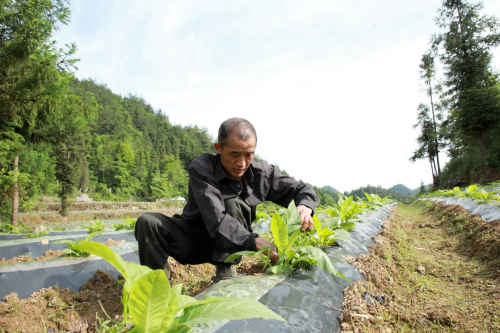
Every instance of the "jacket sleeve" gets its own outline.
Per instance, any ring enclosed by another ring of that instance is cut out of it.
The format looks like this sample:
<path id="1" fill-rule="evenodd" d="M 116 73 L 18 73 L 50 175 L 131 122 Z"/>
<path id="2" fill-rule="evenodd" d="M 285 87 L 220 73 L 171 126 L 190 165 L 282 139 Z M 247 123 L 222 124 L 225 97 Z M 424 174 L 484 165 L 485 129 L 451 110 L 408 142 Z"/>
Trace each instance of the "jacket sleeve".
<path id="1" fill-rule="evenodd" d="M 189 187 L 200 211 L 209 235 L 217 241 L 218 245 L 222 247 L 226 252 L 231 253 L 244 250 L 256 251 L 255 239 L 256 235 L 249 231 L 237 220 L 225 212 L 225 205 L 216 180 L 208 176 L 200 174 L 195 168 L 190 168 L 189 171 L 190 178 L 189 183 Z"/>
<path id="2" fill-rule="evenodd" d="M 314 211 L 320 202 L 319 198 L 316 194 L 311 186 L 298 181 L 291 177 L 283 175 L 275 166 L 269 166 L 273 169 L 269 178 L 270 185 L 266 200 L 271 201 L 286 208 L 293 199 L 296 205 L 304 205 L 312 209 L 314 215 Z"/>

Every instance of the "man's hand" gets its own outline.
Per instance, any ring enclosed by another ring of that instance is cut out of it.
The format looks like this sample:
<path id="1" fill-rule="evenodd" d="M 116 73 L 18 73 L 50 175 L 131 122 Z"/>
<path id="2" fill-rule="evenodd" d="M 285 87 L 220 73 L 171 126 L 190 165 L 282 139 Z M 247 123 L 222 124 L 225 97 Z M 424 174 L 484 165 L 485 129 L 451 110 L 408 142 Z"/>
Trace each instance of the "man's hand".
<path id="1" fill-rule="evenodd" d="M 312 216 L 312 209 L 304 205 L 298 205 L 297 208 L 301 218 L 301 229 L 305 231 L 311 231 L 314 226 L 313 220 L 311 214 Z"/>
<path id="2" fill-rule="evenodd" d="M 275 246 L 270 242 L 262 238 L 258 237 L 255 240 L 257 251 L 262 249 L 268 247 L 271 249 L 270 258 L 271 262 L 275 263 L 275 262 L 279 260 L 279 255 L 276 251 Z M 264 255 L 269 255 L 269 250 L 264 251 Z"/>

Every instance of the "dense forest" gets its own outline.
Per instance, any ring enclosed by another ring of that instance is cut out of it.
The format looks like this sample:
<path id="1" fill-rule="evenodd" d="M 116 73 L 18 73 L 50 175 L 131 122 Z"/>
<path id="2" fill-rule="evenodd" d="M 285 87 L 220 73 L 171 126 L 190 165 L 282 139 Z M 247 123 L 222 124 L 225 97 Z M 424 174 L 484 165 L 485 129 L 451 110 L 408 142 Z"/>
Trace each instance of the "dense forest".
<path id="1" fill-rule="evenodd" d="M 428 97 L 428 102 L 418 105 L 418 121 L 415 127 L 420 129 L 418 140 L 419 146 L 409 160 L 427 159 L 431 166 L 434 188 L 444 188 L 467 185 L 471 183 L 486 183 L 500 179 L 500 86 L 498 75 L 491 66 L 492 58 L 491 50 L 500 44 L 500 25 L 497 17 L 481 14 L 483 7 L 482 2 L 474 3 L 458 0 L 444 0 L 435 21 L 439 31 L 432 35 L 429 49 L 421 56 L 420 71 L 424 90 Z M 445 152 L 450 158 L 449 163 L 443 168 L 439 158 L 440 152 Z M 444 77 L 436 77 L 441 68 Z"/>

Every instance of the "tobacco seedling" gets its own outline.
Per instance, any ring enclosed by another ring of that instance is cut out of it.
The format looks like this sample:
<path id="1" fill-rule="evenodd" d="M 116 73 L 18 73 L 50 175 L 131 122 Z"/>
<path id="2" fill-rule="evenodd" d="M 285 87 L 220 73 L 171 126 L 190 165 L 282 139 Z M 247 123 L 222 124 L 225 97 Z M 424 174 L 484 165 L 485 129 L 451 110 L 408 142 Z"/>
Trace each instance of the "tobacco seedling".
<path id="1" fill-rule="evenodd" d="M 313 216 L 313 220 L 317 234 L 317 239 L 313 237 L 314 244 L 321 247 L 332 246 L 336 241 L 341 240 L 347 241 L 351 238 L 349 232 L 343 229 L 337 229 L 333 230 L 327 226 L 322 226 L 320 219 L 316 215 Z"/>
<path id="2" fill-rule="evenodd" d="M 127 214 L 126 219 L 122 219 L 123 223 L 121 224 L 114 224 L 113 226 L 115 229 L 115 231 L 124 230 L 135 230 L 136 220 L 131 219 Z"/>
<path id="3" fill-rule="evenodd" d="M 292 201 L 286 211 L 284 212 L 283 217 L 278 214 L 273 214 L 271 222 L 271 229 L 274 243 L 276 246 L 279 254 L 279 258 L 275 265 L 267 269 L 265 273 L 272 274 L 291 273 L 296 268 L 302 268 L 308 270 L 318 266 L 328 273 L 346 278 L 343 274 L 338 271 L 332 264 L 327 256 L 321 249 L 310 246 L 298 246 L 297 241 L 301 233 L 301 221 L 294 202 Z M 241 251 L 231 255 L 224 261 L 229 262 L 233 261 L 243 255 L 256 254 L 259 252 L 245 251 Z M 260 254 L 264 257 L 266 255 Z"/>
<path id="4" fill-rule="evenodd" d="M 284 319 L 259 302 L 249 298 L 228 298 L 206 297 L 201 302 L 190 296 L 181 295 L 182 283 L 171 287 L 164 271 L 160 270 L 153 270 L 148 267 L 125 261 L 111 249 L 102 244 L 90 241 L 77 245 L 75 249 L 96 255 L 106 260 L 111 264 L 122 274 L 125 279 L 122 299 L 124 324 L 132 323 L 135 327 L 129 332 L 187 332 L 195 325 L 217 320 L 234 320 L 252 318 L 274 319 L 284 321 Z"/>
<path id="5" fill-rule="evenodd" d="M 77 240 L 63 240 L 52 242 L 52 244 L 66 244 L 66 247 L 61 251 L 65 254 L 69 256 L 84 257 L 89 256 L 89 253 L 78 250 L 77 247 L 79 245 L 90 241 L 96 234 L 90 233 L 85 239 Z"/>
<path id="6" fill-rule="evenodd" d="M 100 233 L 104 232 L 105 228 L 105 224 L 103 223 L 99 220 L 94 220 L 89 224 L 84 227 L 88 230 L 89 235 L 90 234 Z"/>

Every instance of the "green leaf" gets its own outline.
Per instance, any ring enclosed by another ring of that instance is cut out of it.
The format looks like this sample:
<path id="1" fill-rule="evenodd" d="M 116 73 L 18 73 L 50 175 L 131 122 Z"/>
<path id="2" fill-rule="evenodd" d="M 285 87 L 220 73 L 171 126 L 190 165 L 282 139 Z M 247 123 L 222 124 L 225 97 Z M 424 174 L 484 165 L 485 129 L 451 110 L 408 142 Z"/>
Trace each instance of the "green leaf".
<path id="1" fill-rule="evenodd" d="M 167 278 L 163 270 L 155 270 L 143 276 L 136 281 L 131 288 L 129 300 L 130 315 L 134 324 L 138 331 L 143 332 L 156 332 L 168 329 L 171 322 L 175 314 L 179 300 L 180 291 L 177 293 L 170 294 L 170 286 Z"/>
<path id="2" fill-rule="evenodd" d="M 279 214 L 273 214 L 271 222 L 271 229 L 273 236 L 274 241 L 277 247 L 279 252 L 283 252 L 286 250 L 288 243 L 288 230 L 287 226 Z"/>
<path id="3" fill-rule="evenodd" d="M 240 298 L 213 298 L 206 300 L 190 303 L 183 311 L 182 315 L 175 320 L 173 324 L 180 325 L 185 325 L 191 327 L 195 325 L 212 321 L 231 320 L 236 320 L 254 318 L 272 319 L 284 321 L 284 319 L 262 304 L 255 300 L 245 297 Z M 171 327 L 172 331 L 176 331 L 177 326 Z"/>
<path id="4" fill-rule="evenodd" d="M 277 275 L 281 274 L 290 270 L 291 268 L 288 264 L 284 264 L 282 265 L 276 265 L 268 268 L 266 271 L 267 274 L 272 274 Z"/>
<path id="5" fill-rule="evenodd" d="M 296 231 L 296 230 L 301 229 L 301 226 L 302 222 L 294 201 L 292 200 L 289 205 L 287 209 L 286 213 L 284 217 L 284 221 L 288 228 L 288 234 L 290 235 Z"/>
<path id="6" fill-rule="evenodd" d="M 228 256 L 224 261 L 227 262 L 231 262 L 239 258 L 244 255 L 253 255 L 257 252 L 253 251 L 240 251 L 235 253 L 234 253 Z"/>
<path id="7" fill-rule="evenodd" d="M 107 261 L 117 269 L 124 277 L 129 283 L 133 283 L 139 277 L 152 271 L 149 267 L 139 265 L 132 262 L 127 262 L 122 259 L 120 255 L 117 254 L 111 249 L 105 245 L 94 241 L 89 241 L 74 246 L 73 250 L 83 251 L 93 255 L 99 256 Z"/>
<path id="8" fill-rule="evenodd" d="M 350 233 L 347 231 L 343 229 L 338 229 L 334 230 L 335 239 L 339 240 L 343 240 L 346 241 L 350 240 Z M 353 222 L 352 224 L 354 224 Z"/>
<path id="9" fill-rule="evenodd" d="M 355 227 L 355 223 L 351 222 L 345 222 L 340 224 L 340 228 L 343 230 L 348 231 L 352 230 Z"/>
<path id="10" fill-rule="evenodd" d="M 321 226 L 321 222 L 317 216 L 315 214 L 313 217 L 313 221 L 316 231 L 317 233 L 318 231 L 318 236 L 322 228 Z"/>
<path id="11" fill-rule="evenodd" d="M 334 275 L 336 275 L 345 278 L 347 281 L 347 278 L 334 267 L 326 254 L 320 249 L 313 247 L 308 246 L 306 247 L 300 247 L 298 250 L 304 253 L 306 253 L 311 254 L 316 261 L 317 261 L 317 265 L 325 271 Z"/>
<path id="12" fill-rule="evenodd" d="M 193 297 L 185 295 L 181 295 L 179 300 L 178 307 L 181 308 L 185 307 L 186 305 L 190 303 L 197 302 L 197 300 Z"/>

